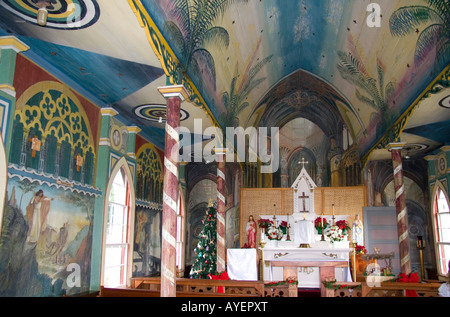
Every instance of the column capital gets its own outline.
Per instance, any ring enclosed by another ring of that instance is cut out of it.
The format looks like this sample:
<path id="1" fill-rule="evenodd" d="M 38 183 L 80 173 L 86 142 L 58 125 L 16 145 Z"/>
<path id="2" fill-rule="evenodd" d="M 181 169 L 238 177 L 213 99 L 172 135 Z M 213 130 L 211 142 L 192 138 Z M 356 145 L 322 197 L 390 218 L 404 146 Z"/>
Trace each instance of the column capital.
<path id="1" fill-rule="evenodd" d="M 110 107 L 106 107 L 108 108 L 101 108 L 101 112 L 102 116 L 110 116 L 112 117 L 118 114 L 118 112 L 114 109 Z"/>
<path id="2" fill-rule="evenodd" d="M 165 98 L 176 97 L 180 98 L 183 101 L 189 99 L 189 94 L 185 87 L 182 85 L 171 85 L 167 86 L 164 86 L 158 87 L 158 90 Z"/>
<path id="3" fill-rule="evenodd" d="M 137 134 L 142 131 L 141 130 L 139 127 L 135 126 L 128 126 L 127 129 L 129 133 L 133 133 Z"/>
<path id="4" fill-rule="evenodd" d="M 29 46 L 15 37 L 13 36 L 4 36 L 0 37 L 0 49 L 11 49 L 18 53 L 20 52 L 29 50 Z"/>
<path id="5" fill-rule="evenodd" d="M 399 142 L 397 143 L 389 143 L 386 147 L 387 150 L 390 151 L 395 150 L 399 150 L 403 149 L 406 145 L 407 144 L 403 142 Z"/>

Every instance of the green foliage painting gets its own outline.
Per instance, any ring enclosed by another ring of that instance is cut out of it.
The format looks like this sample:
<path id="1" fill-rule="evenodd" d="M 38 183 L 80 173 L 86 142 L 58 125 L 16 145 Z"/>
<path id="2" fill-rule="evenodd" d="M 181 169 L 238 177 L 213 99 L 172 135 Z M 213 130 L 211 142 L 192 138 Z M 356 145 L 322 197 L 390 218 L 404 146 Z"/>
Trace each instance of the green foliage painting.
<path id="1" fill-rule="evenodd" d="M 340 51 L 338 52 L 339 62 L 337 66 L 338 70 L 342 77 L 342 78 L 355 85 L 356 89 L 356 96 L 358 100 L 376 111 L 376 116 L 381 116 L 382 121 L 378 123 L 377 130 L 377 134 L 384 130 L 392 123 L 393 117 L 392 113 L 389 111 L 388 102 L 392 98 L 394 91 L 394 86 L 392 82 L 390 82 L 385 85 L 384 70 L 381 62 L 377 59 L 377 78 L 372 77 L 367 70 L 360 58 L 352 55 L 352 53 L 347 53 Z M 364 95 L 361 90 L 365 92 Z"/>
<path id="2" fill-rule="evenodd" d="M 431 50 L 436 49 L 436 66 L 441 67 L 445 67 L 449 61 L 450 57 L 450 1 L 446 0 L 426 0 L 428 6 L 423 5 L 405 6 L 398 9 L 392 14 L 389 21 L 391 32 L 394 36 L 405 36 L 409 34 L 416 33 L 419 35 L 417 40 L 415 54 L 415 60 L 416 64 L 424 60 Z"/>
<path id="3" fill-rule="evenodd" d="M 178 51 L 180 56 L 181 70 L 199 78 L 201 73 L 208 76 L 207 78 L 215 83 L 216 77 L 214 60 L 212 55 L 205 47 L 209 44 L 217 45 L 222 48 L 227 48 L 229 44 L 229 33 L 222 27 L 214 25 L 215 20 L 223 14 L 227 7 L 233 3 L 241 1 L 247 2 L 247 0 L 174 0 L 173 7 L 171 14 L 175 20 L 166 22 L 165 27 L 171 37 L 171 41 L 174 45 L 174 49 Z"/>

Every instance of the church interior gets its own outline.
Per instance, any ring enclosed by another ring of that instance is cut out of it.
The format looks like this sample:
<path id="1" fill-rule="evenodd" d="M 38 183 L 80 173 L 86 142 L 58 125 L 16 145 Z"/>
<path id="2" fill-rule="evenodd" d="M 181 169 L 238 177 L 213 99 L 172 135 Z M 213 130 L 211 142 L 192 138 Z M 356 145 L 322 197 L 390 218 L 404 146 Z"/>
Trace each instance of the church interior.
<path id="1" fill-rule="evenodd" d="M 298 0 L 2 0 L 0 4 L 0 297 L 116 296 L 157 297 L 223 296 L 260 297 L 368 297 L 443 296 L 442 287 L 449 284 L 450 242 L 450 4 L 448 0 Z"/>

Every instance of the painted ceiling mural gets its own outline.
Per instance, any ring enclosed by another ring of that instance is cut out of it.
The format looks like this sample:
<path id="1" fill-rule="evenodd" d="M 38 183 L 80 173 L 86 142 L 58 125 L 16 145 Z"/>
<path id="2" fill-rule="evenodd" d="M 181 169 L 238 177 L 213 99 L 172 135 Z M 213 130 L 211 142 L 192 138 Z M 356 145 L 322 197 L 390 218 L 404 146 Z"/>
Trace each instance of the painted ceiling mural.
<path id="1" fill-rule="evenodd" d="M 386 135 L 386 130 L 395 125 L 443 72 L 440 88 L 430 90 L 437 98 L 425 101 L 433 103 L 442 115 L 427 124 L 436 124 L 442 129 L 450 119 L 444 92 L 448 85 L 448 65 L 450 61 L 449 1 L 445 0 L 383 0 L 373 1 L 347 0 L 133 0 L 52 0 L 48 28 L 34 25 L 30 18 L 37 9 L 32 0 L 7 0 L 0 7 L 0 36 L 14 35 L 32 48 L 25 55 L 72 82 L 100 106 L 112 106 L 118 110 L 120 118 L 141 128 L 143 136 L 162 149 L 164 141 L 164 100 L 156 88 L 171 82 L 184 82 L 191 94 L 191 100 L 182 104 L 182 125 L 193 130 L 194 118 L 203 119 L 203 128 L 210 124 L 245 127 L 263 125 L 282 126 L 288 122 L 284 115 L 294 118 L 302 116 L 323 126 L 340 116 L 358 144 L 361 156 L 367 155 Z M 78 20 L 77 28 L 58 28 L 52 24 L 64 11 L 79 15 L 68 20 Z M 422 126 L 426 124 L 410 120 L 416 124 L 406 127 L 409 134 L 440 141 Z M 285 102 L 299 97 L 299 103 Z"/>
<path id="2" fill-rule="evenodd" d="M 236 120 L 243 126 L 258 125 L 265 107 L 272 106 L 263 99 L 282 99 L 286 97 L 287 86 L 275 91 L 270 89 L 278 86 L 283 79 L 300 71 L 316 77 L 317 84 L 310 89 L 323 96 L 323 90 L 334 90 L 328 105 L 335 104 L 346 121 L 359 145 L 361 154 L 366 154 L 447 65 L 450 60 L 449 39 L 450 14 L 447 1 L 380 1 L 371 6 L 365 1 L 336 0 L 332 1 L 290 1 L 282 0 L 260 1 L 145 1 L 141 2 L 172 47 L 182 66 L 197 87 L 216 118 L 224 117 L 228 127 Z M 246 85 L 253 87 L 245 92 L 245 100 L 240 100 L 241 106 L 230 107 L 229 92 Z M 249 68 L 259 62 L 258 74 Z M 196 24 L 204 27 L 204 31 L 197 34 Z M 280 117 L 278 122 L 270 122 L 271 126 L 284 124 Z"/>

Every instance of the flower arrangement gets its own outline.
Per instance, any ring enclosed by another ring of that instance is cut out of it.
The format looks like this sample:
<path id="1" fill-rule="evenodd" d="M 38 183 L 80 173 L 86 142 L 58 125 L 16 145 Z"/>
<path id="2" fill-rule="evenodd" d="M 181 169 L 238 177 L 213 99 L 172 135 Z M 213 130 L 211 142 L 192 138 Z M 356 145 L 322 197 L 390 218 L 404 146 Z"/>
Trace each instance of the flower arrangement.
<path id="1" fill-rule="evenodd" d="M 273 221 L 266 219 L 259 219 L 258 222 L 260 228 L 264 229 L 265 233 L 269 240 L 281 240 L 286 232 L 287 225 L 287 221 L 282 221 L 278 227 L 276 226 L 275 225 Z"/>
<path id="2" fill-rule="evenodd" d="M 286 221 L 281 221 L 280 226 L 279 224 L 279 228 L 283 233 L 283 235 L 287 233 L 287 227 L 288 225 Z"/>
<path id="3" fill-rule="evenodd" d="M 266 230 L 272 226 L 273 226 L 273 221 L 266 219 L 259 219 L 258 222 L 258 224 L 260 228 L 264 228 Z"/>
<path id="4" fill-rule="evenodd" d="M 355 248 L 356 255 L 357 254 L 366 254 L 367 252 L 366 248 L 364 246 L 360 245 L 356 245 Z"/>
<path id="5" fill-rule="evenodd" d="M 322 234 L 322 230 L 327 228 L 329 224 L 328 223 L 326 219 L 326 218 L 317 217 L 314 222 L 314 225 L 316 229 L 319 234 Z M 323 229 L 322 227 L 323 224 Z"/>
<path id="6" fill-rule="evenodd" d="M 345 220 L 340 220 L 336 222 L 336 226 L 340 228 L 341 229 L 343 234 L 346 235 L 347 235 L 347 231 L 351 229 L 350 228 Z"/>
<path id="7" fill-rule="evenodd" d="M 344 239 L 344 234 L 342 233 L 342 229 L 341 229 L 337 226 L 332 226 L 328 231 L 326 235 L 329 239 L 331 243 L 343 241 Z"/>
<path id="8" fill-rule="evenodd" d="M 281 240 L 283 236 L 283 232 L 279 227 L 271 226 L 266 232 L 267 237 L 268 235 L 269 240 Z"/>

